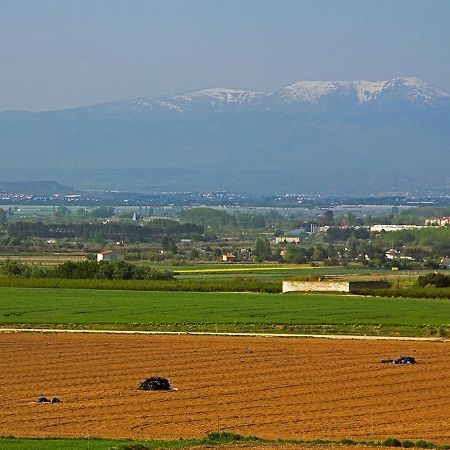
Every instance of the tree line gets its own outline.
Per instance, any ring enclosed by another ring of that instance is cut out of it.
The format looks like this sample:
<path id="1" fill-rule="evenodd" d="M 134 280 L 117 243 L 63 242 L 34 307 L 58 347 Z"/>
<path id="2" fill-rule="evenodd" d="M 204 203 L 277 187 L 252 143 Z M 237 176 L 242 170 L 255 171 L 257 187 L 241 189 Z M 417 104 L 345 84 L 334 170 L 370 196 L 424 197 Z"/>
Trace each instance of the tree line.
<path id="1" fill-rule="evenodd" d="M 79 262 L 67 261 L 60 265 L 49 267 L 45 267 L 34 266 L 11 260 L 0 263 L 0 275 L 7 277 L 32 278 L 80 279 L 97 279 L 120 280 L 166 280 L 175 278 L 172 271 L 155 269 L 148 266 L 131 264 L 124 261 L 115 261 L 111 262 L 103 261 L 83 261 Z"/>
<path id="2" fill-rule="evenodd" d="M 170 235 L 178 237 L 188 237 L 192 234 L 202 234 L 204 229 L 203 226 L 191 223 L 182 223 L 175 221 L 166 221 L 166 223 L 162 223 L 154 221 L 143 225 L 120 221 L 116 222 L 102 223 L 79 223 L 67 224 L 45 223 L 41 221 L 32 222 L 30 221 L 16 221 L 8 223 L 7 228 L 8 233 L 12 236 L 22 237 L 55 238 L 78 238 L 88 241 L 92 241 L 99 242 L 107 240 L 114 240 L 118 241 L 125 240 L 129 242 L 146 242 L 154 240 L 164 235 Z"/>

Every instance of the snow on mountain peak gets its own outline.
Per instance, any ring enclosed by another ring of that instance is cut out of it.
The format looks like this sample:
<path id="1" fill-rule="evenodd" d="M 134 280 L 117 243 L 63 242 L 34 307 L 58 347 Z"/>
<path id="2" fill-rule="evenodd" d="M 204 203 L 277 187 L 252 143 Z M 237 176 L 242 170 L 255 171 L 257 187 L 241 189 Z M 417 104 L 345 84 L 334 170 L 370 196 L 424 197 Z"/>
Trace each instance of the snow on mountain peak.
<path id="1" fill-rule="evenodd" d="M 305 102 L 311 104 L 316 104 L 322 98 L 332 94 L 339 93 L 351 96 L 355 96 L 360 104 L 366 103 L 371 101 L 383 94 L 395 94 L 396 97 L 414 101 L 417 100 L 429 103 L 433 102 L 436 98 L 450 98 L 450 93 L 444 90 L 429 84 L 417 78 L 409 77 L 380 81 L 368 81 L 364 80 L 346 81 L 298 81 L 280 90 L 279 94 L 282 99 L 289 102 Z"/>
<path id="2" fill-rule="evenodd" d="M 450 93 L 440 88 L 430 84 L 418 78 L 410 77 L 402 77 L 386 81 L 386 89 L 400 93 L 406 98 L 410 100 L 418 100 L 427 103 L 431 103 L 437 99 L 450 99 Z"/>
<path id="3" fill-rule="evenodd" d="M 327 81 L 298 81 L 280 90 L 281 97 L 287 100 L 300 101 L 304 101 L 310 103 L 316 103 L 318 99 L 335 91 L 338 87 L 337 82 Z"/>
<path id="4" fill-rule="evenodd" d="M 176 96 L 178 98 L 184 100 L 190 100 L 194 98 L 201 98 L 227 104 L 231 103 L 244 104 L 264 97 L 269 94 L 265 92 L 242 90 L 243 89 L 221 88 L 211 88 L 190 92 Z"/>
<path id="5" fill-rule="evenodd" d="M 228 88 L 212 88 L 178 94 L 172 94 L 138 98 L 128 102 L 121 102 L 115 105 L 127 104 L 135 111 L 146 111 L 181 114 L 196 111 L 196 113 L 208 113 L 212 111 L 228 111 L 241 108 L 246 111 L 250 109 L 262 107 L 265 111 L 275 107 L 280 108 L 299 105 L 310 106 L 318 105 L 330 108 L 354 107 L 373 104 L 379 101 L 386 102 L 396 101 L 432 105 L 432 106 L 450 102 L 450 93 L 442 89 L 427 83 L 420 79 L 411 77 L 403 77 L 389 80 L 377 81 L 356 80 L 352 81 L 298 81 L 272 93 L 268 92 Z"/>

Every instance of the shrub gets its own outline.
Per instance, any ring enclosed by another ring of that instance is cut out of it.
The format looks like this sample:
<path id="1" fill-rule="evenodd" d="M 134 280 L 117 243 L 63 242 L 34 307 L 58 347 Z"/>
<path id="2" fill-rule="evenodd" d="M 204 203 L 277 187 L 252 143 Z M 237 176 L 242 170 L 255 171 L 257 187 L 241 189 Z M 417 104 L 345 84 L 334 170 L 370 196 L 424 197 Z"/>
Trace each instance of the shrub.
<path id="1" fill-rule="evenodd" d="M 401 447 L 402 445 L 401 441 L 395 438 L 390 437 L 381 442 L 382 446 L 389 447 Z"/>
<path id="2" fill-rule="evenodd" d="M 436 448 L 436 445 L 433 443 L 428 441 L 422 440 L 418 440 L 416 441 L 415 442 L 415 447 L 418 448 Z"/>
<path id="3" fill-rule="evenodd" d="M 5 276 L 20 277 L 27 277 L 31 276 L 31 267 L 25 264 L 21 263 L 17 261 L 9 260 L 9 259 L 4 262 L 0 264 L 0 274 Z"/>
<path id="4" fill-rule="evenodd" d="M 432 273 L 429 273 L 425 275 L 419 276 L 417 283 L 420 287 L 424 287 L 428 285 L 431 285 L 439 288 L 450 287 L 450 276 L 449 276 L 436 272 Z"/>

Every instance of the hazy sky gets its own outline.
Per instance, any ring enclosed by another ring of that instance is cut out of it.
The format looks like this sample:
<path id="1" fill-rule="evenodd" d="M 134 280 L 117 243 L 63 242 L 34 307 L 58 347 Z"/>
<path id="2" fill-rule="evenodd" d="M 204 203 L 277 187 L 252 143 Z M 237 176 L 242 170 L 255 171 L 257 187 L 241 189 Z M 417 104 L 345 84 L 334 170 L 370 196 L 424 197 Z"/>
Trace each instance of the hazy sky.
<path id="1" fill-rule="evenodd" d="M 262 90 L 275 90 L 294 81 L 308 79 L 336 80 L 355 79 L 379 80 L 401 76 L 416 76 L 450 90 L 450 0 L 161 0 L 0 0 L 0 110 L 16 109 L 39 110 L 56 109 L 161 93 L 174 93 L 215 86 L 234 87 Z"/>

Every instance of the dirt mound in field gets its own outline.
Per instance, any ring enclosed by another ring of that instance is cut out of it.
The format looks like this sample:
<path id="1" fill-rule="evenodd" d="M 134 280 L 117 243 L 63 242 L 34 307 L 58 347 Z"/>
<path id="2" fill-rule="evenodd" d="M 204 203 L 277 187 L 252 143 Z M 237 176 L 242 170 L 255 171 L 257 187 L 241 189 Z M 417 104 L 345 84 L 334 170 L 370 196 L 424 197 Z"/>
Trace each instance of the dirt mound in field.
<path id="1" fill-rule="evenodd" d="M 157 391 L 161 390 L 165 390 L 167 391 L 172 390 L 172 388 L 169 381 L 165 378 L 157 377 L 149 377 L 151 378 L 147 378 L 139 385 L 139 390 L 153 390 Z"/>

